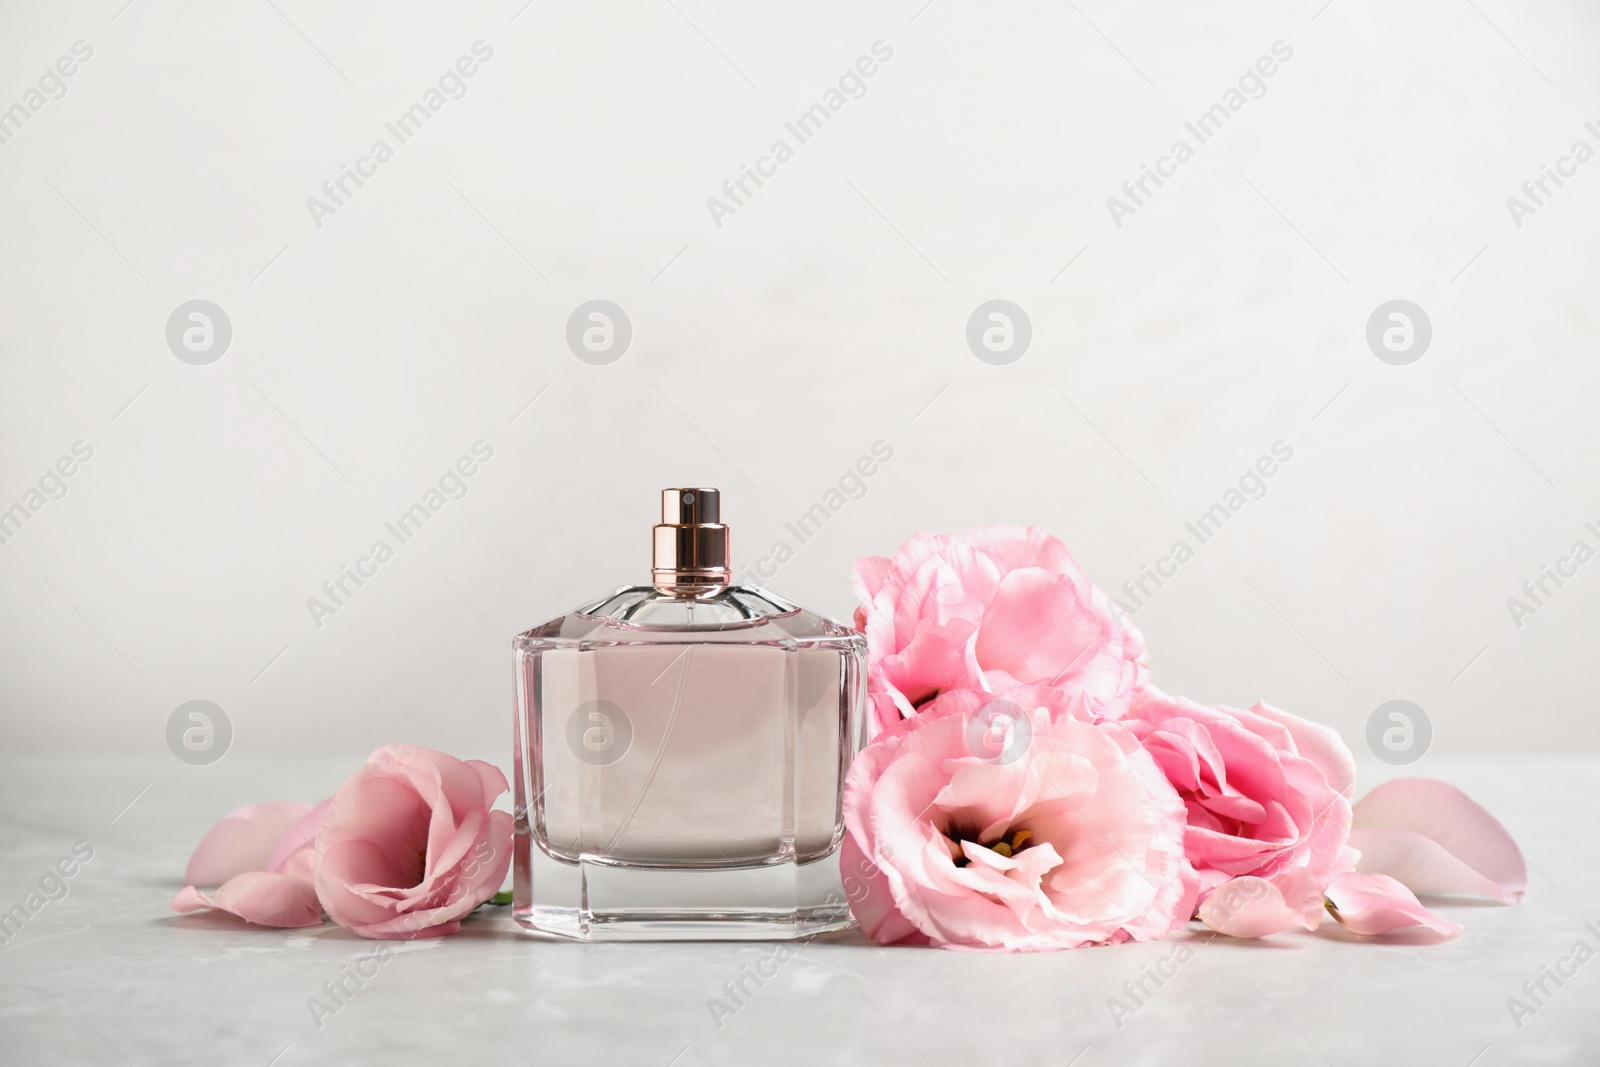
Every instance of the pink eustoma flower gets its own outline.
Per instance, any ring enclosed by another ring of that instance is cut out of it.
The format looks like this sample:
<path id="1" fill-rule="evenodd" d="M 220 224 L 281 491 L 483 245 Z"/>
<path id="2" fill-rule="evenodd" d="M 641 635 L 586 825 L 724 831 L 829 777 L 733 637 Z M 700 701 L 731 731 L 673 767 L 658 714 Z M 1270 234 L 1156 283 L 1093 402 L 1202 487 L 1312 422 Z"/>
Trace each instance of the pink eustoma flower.
<path id="1" fill-rule="evenodd" d="M 1125 727 L 1096 718 L 1085 695 L 1040 687 L 1012 687 L 996 698 L 971 689 L 943 694 L 911 719 L 892 725 L 863 750 L 849 771 L 844 798 L 846 834 L 841 857 L 847 895 L 864 933 L 881 943 L 907 942 L 976 949 L 1037 950 L 1159 938 L 1186 922 L 1194 908 L 1194 894 L 1183 878 L 1183 804 L 1152 759 Z"/>
<path id="2" fill-rule="evenodd" d="M 323 909 L 342 927 L 367 938 L 410 939 L 456 933 L 462 918 L 495 894 L 504 880 L 511 858 L 511 815 L 490 808 L 509 787 L 505 776 L 494 766 L 409 745 L 390 745 L 379 749 L 335 793 L 316 839 L 314 884 Z"/>
<path id="3" fill-rule="evenodd" d="M 1201 901 L 1231 880 L 1248 877 L 1271 882 L 1271 893 L 1237 895 L 1240 906 L 1230 907 L 1230 932 L 1314 927 L 1320 918 L 1320 893 L 1340 874 L 1353 869 L 1358 855 L 1349 845 L 1354 759 L 1335 732 L 1262 703 L 1249 710 L 1209 707 L 1150 688 L 1138 695 L 1123 722 L 1143 743 L 1182 797 L 1187 808 L 1186 857 L 1198 877 Z M 1289 913 L 1298 913 L 1304 921 L 1288 920 Z"/>
<path id="4" fill-rule="evenodd" d="M 892 558 L 865 557 L 854 566 L 853 584 L 864 605 L 856 611 L 856 626 L 866 633 L 869 651 L 869 688 L 876 730 L 910 716 L 942 692 L 967 689 L 996 693 L 1021 683 L 1077 687 L 1106 706 L 1106 717 L 1114 717 L 1148 677 L 1143 639 L 1131 624 L 1114 616 L 1109 597 L 1092 584 L 1062 542 L 1037 527 L 991 526 L 952 536 L 919 534 L 901 545 Z"/>

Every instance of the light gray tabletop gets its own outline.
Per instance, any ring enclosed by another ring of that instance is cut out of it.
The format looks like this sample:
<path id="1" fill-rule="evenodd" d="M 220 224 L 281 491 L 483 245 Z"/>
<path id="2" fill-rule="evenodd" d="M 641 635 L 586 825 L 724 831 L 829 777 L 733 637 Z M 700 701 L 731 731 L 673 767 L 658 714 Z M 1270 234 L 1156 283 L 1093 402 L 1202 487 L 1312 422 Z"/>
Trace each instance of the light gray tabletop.
<path id="1" fill-rule="evenodd" d="M 1004 955 L 879 948 L 852 934 L 804 944 L 728 1015 L 725 986 L 774 952 L 771 944 L 574 945 L 520 935 L 504 909 L 484 908 L 453 938 L 395 945 L 386 961 L 361 963 L 379 947 L 332 926 L 290 932 L 246 927 L 227 917 L 175 915 L 166 908 L 190 849 L 212 820 L 262 796 L 317 799 L 360 760 L 251 763 L 229 759 L 206 769 L 127 761 L 29 762 L 12 757 L 0 765 L 0 903 L 9 910 L 80 840 L 91 843 L 93 857 L 0 950 L 0 1062 L 20 1064 L 234 1064 L 251 1067 L 400 1062 L 471 1064 L 934 1064 L 1360 1064 L 1600 1063 L 1600 963 L 1571 957 L 1578 941 L 1600 952 L 1600 761 L 1550 759 L 1421 765 L 1420 772 L 1454 780 L 1507 823 L 1530 859 L 1530 889 L 1521 907 L 1439 905 L 1467 931 L 1444 944 L 1362 943 L 1328 922 L 1320 933 L 1244 943 L 1192 933 L 1180 940 L 1039 955 Z M 310 1004 L 357 964 L 372 976 L 331 1014 Z M 1535 1005 L 1522 988 L 1547 970 L 1576 971 Z M 1397 771 L 1365 767 L 1365 787 Z M 1535 1009 L 1513 1021 L 1511 996 Z M 1148 997 L 1124 987 L 1143 978 Z"/>

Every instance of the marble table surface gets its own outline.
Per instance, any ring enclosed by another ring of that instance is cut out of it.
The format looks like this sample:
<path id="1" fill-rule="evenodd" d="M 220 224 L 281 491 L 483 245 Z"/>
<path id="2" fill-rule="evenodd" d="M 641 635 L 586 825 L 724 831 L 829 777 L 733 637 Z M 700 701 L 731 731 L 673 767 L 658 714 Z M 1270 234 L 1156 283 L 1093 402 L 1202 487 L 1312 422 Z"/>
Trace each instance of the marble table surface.
<path id="1" fill-rule="evenodd" d="M 1579 941 L 1600 952 L 1600 759 L 1539 757 L 1420 764 L 1417 773 L 1453 779 L 1504 821 L 1530 858 L 1530 889 L 1521 907 L 1441 903 L 1438 910 L 1468 927 L 1459 939 L 1432 945 L 1399 936 L 1366 944 L 1336 928 L 1248 943 L 1188 934 L 1180 940 L 1031 956 L 875 948 L 854 932 L 804 944 L 732 1014 L 712 1011 L 726 983 L 772 953 L 771 945 L 726 943 L 583 945 L 541 941 L 519 934 L 504 908 L 482 908 L 455 938 L 403 944 L 333 1013 L 313 1011 L 313 1000 L 375 948 L 331 925 L 293 932 L 248 928 L 227 917 L 174 915 L 167 907 L 193 844 L 214 819 L 245 802 L 324 796 L 360 759 L 249 763 L 231 758 L 202 769 L 156 759 L 39 760 L 9 756 L 0 763 L 0 911 L 20 902 L 81 841 L 94 853 L 0 949 L 0 1064 L 199 1064 L 253 1067 L 404 1062 L 486 1065 L 927 1064 L 1271 1064 L 1275 1065 L 1600 1063 L 1600 963 L 1572 956 Z M 1364 787 L 1404 771 L 1364 767 Z M 1530 1000 L 1523 983 L 1543 980 L 1549 995 Z M 1532 1008 L 1512 1017 L 1511 997 Z M 1149 996 L 1129 996 L 1141 977 Z M 1547 968 L 1569 972 L 1557 986 Z"/>

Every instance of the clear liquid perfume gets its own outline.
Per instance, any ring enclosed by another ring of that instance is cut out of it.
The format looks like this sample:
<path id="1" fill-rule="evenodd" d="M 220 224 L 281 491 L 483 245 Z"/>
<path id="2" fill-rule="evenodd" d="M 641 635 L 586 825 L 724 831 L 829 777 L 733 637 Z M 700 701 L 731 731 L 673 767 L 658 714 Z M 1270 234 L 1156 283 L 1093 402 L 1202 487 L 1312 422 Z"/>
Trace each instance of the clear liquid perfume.
<path id="1" fill-rule="evenodd" d="M 841 928 L 851 920 L 839 872 L 842 785 L 849 763 L 865 741 L 864 638 L 849 627 L 795 606 L 764 590 L 731 584 L 727 526 L 720 523 L 720 494 L 715 489 L 667 489 L 662 493 L 662 522 L 655 526 L 652 585 L 626 587 L 516 638 L 515 782 L 516 798 L 514 917 L 529 930 L 582 940 L 789 939 Z"/>

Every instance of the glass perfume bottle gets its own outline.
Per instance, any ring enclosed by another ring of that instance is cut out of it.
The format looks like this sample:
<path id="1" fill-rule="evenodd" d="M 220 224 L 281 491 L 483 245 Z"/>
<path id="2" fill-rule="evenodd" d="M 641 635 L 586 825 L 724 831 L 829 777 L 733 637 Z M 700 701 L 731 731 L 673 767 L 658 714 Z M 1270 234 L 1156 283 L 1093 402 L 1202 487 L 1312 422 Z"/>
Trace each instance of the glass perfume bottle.
<path id="1" fill-rule="evenodd" d="M 727 526 L 720 523 L 720 493 L 714 489 L 664 489 L 661 524 L 655 526 L 652 585 L 627 587 L 516 637 L 515 796 L 516 800 L 514 918 L 530 930 L 581 940 L 789 939 L 844 927 L 851 921 L 839 871 L 842 785 L 849 763 L 865 741 L 864 639 L 857 631 L 761 590 L 732 584 Z"/>

